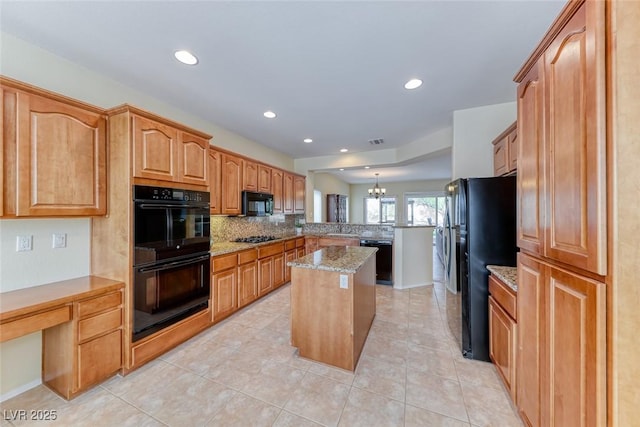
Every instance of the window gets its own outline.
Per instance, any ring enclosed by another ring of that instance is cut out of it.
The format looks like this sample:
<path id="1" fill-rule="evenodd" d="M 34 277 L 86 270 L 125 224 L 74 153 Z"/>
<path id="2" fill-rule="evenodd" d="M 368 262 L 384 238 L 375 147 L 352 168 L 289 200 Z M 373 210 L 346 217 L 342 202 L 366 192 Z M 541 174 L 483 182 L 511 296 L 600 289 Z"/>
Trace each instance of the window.
<path id="1" fill-rule="evenodd" d="M 441 193 L 407 193 L 405 196 L 406 213 L 407 223 L 415 225 L 431 225 L 444 226 L 445 198 Z"/>
<path id="2" fill-rule="evenodd" d="M 396 199 L 395 195 L 390 197 L 383 197 L 378 199 L 372 198 L 364 198 L 364 215 L 366 224 L 395 223 L 396 221 Z"/>

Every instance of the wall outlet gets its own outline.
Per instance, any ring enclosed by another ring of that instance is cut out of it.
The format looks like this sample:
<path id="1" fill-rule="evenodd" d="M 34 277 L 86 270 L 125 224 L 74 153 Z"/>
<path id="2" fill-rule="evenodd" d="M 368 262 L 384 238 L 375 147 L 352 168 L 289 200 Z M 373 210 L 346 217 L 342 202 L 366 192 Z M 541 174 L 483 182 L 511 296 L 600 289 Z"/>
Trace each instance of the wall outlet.
<path id="1" fill-rule="evenodd" d="M 55 233 L 53 234 L 52 235 L 52 248 L 65 248 L 66 246 L 67 237 L 66 233 Z"/>
<path id="2" fill-rule="evenodd" d="M 340 288 L 343 289 L 348 289 L 349 281 L 348 275 L 342 274 L 340 276 Z"/>
<path id="3" fill-rule="evenodd" d="M 31 235 L 24 235 L 22 236 L 17 236 L 16 239 L 16 250 L 17 252 L 26 251 L 31 251 L 32 249 L 32 244 L 33 236 Z"/>

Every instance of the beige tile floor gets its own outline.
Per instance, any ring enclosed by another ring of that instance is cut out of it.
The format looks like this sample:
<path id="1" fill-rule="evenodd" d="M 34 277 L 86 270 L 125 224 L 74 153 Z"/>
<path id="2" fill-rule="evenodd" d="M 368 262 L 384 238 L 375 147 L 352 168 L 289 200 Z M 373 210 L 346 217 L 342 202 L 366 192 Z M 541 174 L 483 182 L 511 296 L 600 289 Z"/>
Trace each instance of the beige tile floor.
<path id="1" fill-rule="evenodd" d="M 289 345 L 289 311 L 290 285 L 284 287 L 125 377 L 117 376 L 70 402 L 65 401 L 41 385 L 1 404 L 2 416 L 1 426 L 44 425 L 81 426 L 338 426 L 522 426 L 492 364 L 462 359 L 444 323 L 443 287 L 437 271 L 435 285 L 400 291 L 384 286 L 377 286 L 377 313 L 355 374 L 297 357 L 295 349 Z M 8 420 L 18 409 L 27 410 L 56 410 L 55 422 Z"/>

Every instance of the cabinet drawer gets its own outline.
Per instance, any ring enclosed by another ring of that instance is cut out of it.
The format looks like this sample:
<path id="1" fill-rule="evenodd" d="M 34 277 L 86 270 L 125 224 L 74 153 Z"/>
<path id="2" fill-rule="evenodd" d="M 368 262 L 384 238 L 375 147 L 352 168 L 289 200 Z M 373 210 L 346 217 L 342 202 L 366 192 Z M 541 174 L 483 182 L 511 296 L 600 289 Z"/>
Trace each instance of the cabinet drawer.
<path id="1" fill-rule="evenodd" d="M 297 238 L 296 241 L 296 248 L 304 247 L 305 245 L 305 238 Z"/>
<path id="2" fill-rule="evenodd" d="M 122 367 L 122 330 L 117 330 L 111 333 L 78 346 L 78 388 L 83 389 L 101 381 L 116 373 Z"/>
<path id="3" fill-rule="evenodd" d="M 118 307 L 118 309 L 107 312 L 85 319 L 78 321 L 78 340 L 81 342 L 109 331 L 119 328 L 122 324 L 122 309 Z"/>
<path id="4" fill-rule="evenodd" d="M 284 251 L 284 244 L 282 243 L 277 243 L 279 244 L 275 244 L 262 247 L 258 248 L 258 258 L 262 258 L 285 252 Z"/>
<path id="5" fill-rule="evenodd" d="M 516 293 L 508 286 L 498 279 L 493 275 L 489 275 L 489 292 L 496 302 L 515 320 L 517 320 L 516 303 Z"/>
<path id="6" fill-rule="evenodd" d="M 236 266 L 238 258 L 236 252 L 231 254 L 218 256 L 212 258 L 212 272 L 215 272 L 231 268 Z"/>
<path id="7" fill-rule="evenodd" d="M 28 316 L 18 320 L 10 321 L 0 325 L 0 342 L 23 336 L 33 332 L 48 328 L 71 320 L 72 316 L 71 305 L 65 305 L 65 306 L 54 308 L 44 312 Z"/>
<path id="8" fill-rule="evenodd" d="M 285 251 L 288 251 L 294 249 L 296 246 L 296 240 L 292 239 L 291 240 L 287 240 L 285 243 Z"/>
<path id="9" fill-rule="evenodd" d="M 252 250 L 245 251 L 238 253 L 238 263 L 239 265 L 247 263 L 256 260 L 257 258 L 258 253 L 256 249 L 252 249 Z"/>
<path id="10" fill-rule="evenodd" d="M 79 318 L 83 318 L 95 313 L 107 310 L 119 306 L 122 302 L 121 291 L 114 292 L 94 298 L 78 302 L 77 305 L 78 314 Z"/>

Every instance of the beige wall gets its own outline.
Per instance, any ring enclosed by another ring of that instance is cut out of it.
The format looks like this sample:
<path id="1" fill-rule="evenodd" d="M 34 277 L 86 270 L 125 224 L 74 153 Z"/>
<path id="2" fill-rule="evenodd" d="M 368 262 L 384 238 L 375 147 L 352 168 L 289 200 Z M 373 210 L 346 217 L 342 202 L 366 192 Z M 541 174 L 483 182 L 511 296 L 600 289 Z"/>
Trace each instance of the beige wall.
<path id="1" fill-rule="evenodd" d="M 5 33 L 0 33 L 0 71 L 3 75 L 95 105 L 106 108 L 128 103 L 213 135 L 213 144 L 268 163 L 287 170 L 293 170 L 294 164 L 290 157 L 228 131 L 201 117 L 197 117 L 83 67 L 73 63 Z M 0 220 L 0 292 L 47 283 L 89 274 L 90 232 L 90 219 L 51 219 L 47 220 Z M 41 355 L 40 332 L 20 339 L 9 341 L 0 345 L 0 401 L 38 384 L 40 380 L 40 363 Z M 34 235 L 33 252 L 15 252 L 15 239 L 18 234 Z M 50 249 L 51 234 L 55 232 L 66 232 L 68 247 L 64 249 Z"/>
<path id="2" fill-rule="evenodd" d="M 326 222 L 326 194 L 340 194 L 350 196 L 350 185 L 331 174 L 325 173 L 314 173 L 314 189 L 320 191 L 322 194 L 322 200 L 323 204 L 322 211 L 322 221 Z M 349 214 L 351 217 L 351 210 L 349 210 Z M 349 218 L 347 222 L 352 222 Z"/>
<path id="3" fill-rule="evenodd" d="M 406 193 L 421 192 L 444 192 L 444 187 L 450 180 L 426 180 L 424 181 L 413 181 L 390 183 L 380 182 L 380 186 L 386 188 L 386 194 L 389 196 L 396 196 L 397 204 L 397 223 L 404 222 L 404 213 L 402 208 L 404 205 L 404 197 Z M 371 184 L 351 184 L 350 211 L 350 222 L 355 223 L 364 223 L 364 199 L 369 196 L 367 191 Z"/>

